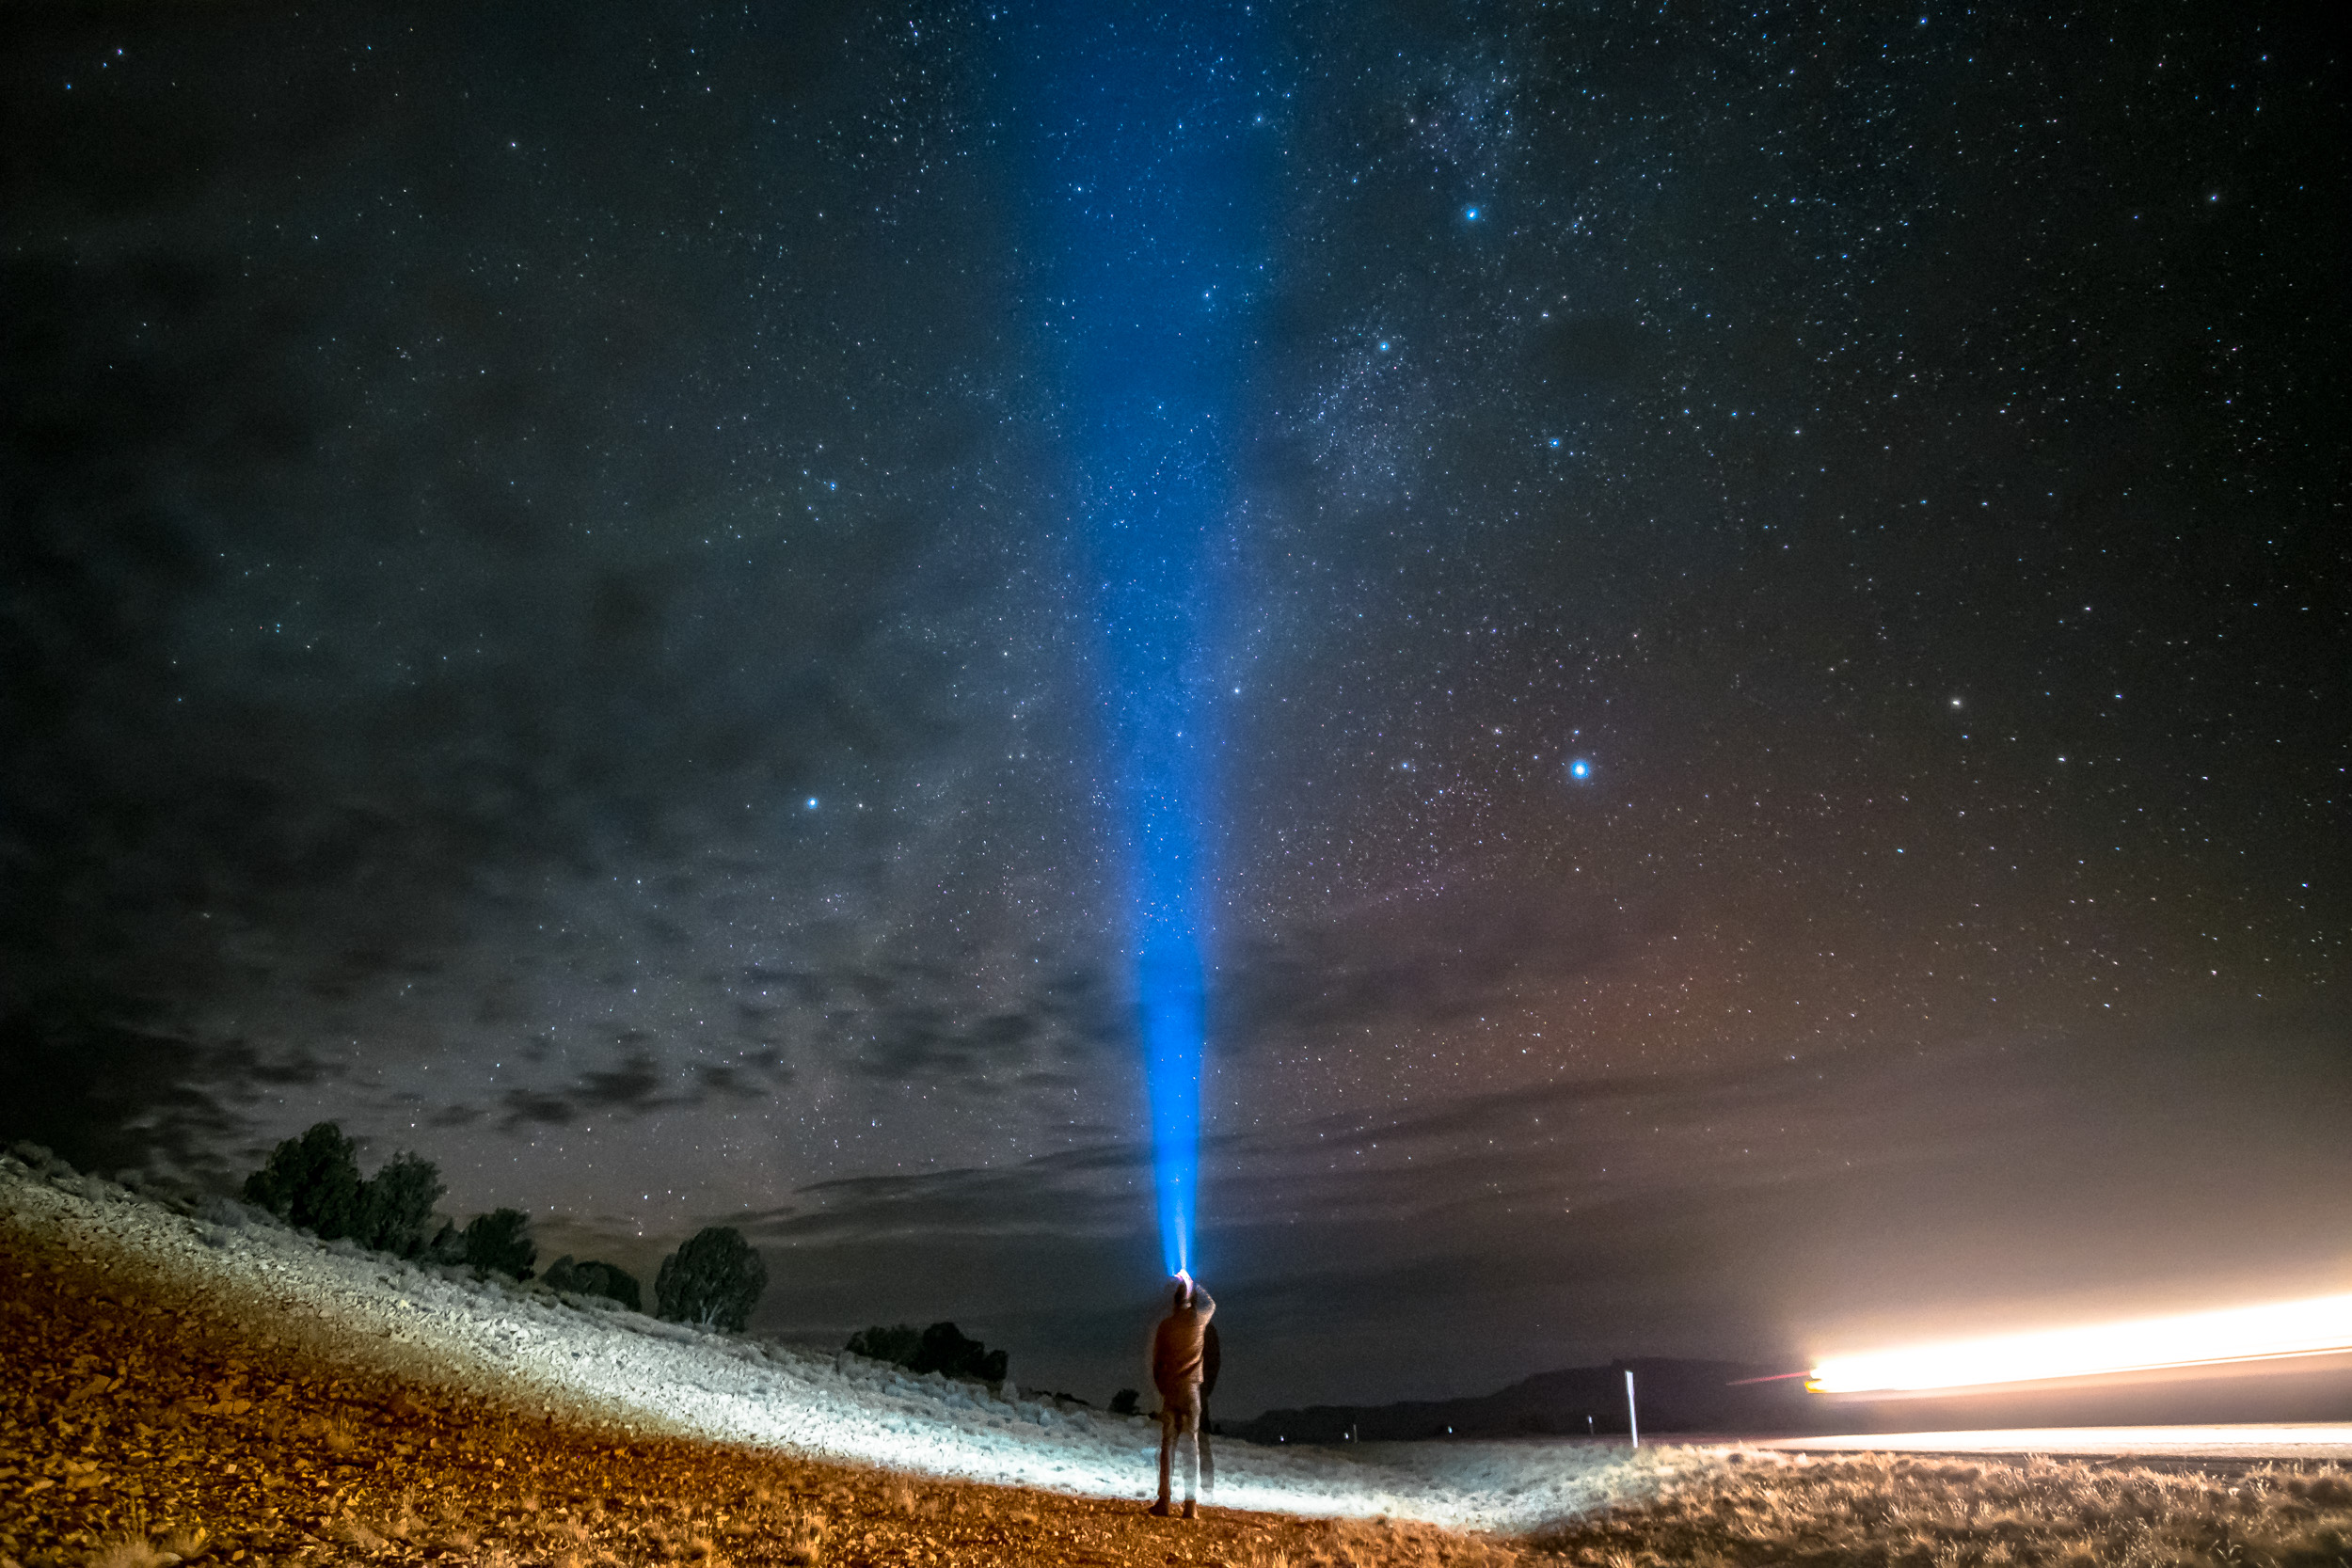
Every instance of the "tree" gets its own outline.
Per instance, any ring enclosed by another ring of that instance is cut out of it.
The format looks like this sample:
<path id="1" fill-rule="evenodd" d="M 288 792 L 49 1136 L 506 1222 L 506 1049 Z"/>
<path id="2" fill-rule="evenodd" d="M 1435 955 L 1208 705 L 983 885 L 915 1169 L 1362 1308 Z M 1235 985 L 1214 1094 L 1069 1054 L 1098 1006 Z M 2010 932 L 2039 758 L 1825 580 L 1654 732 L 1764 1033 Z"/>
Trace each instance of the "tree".
<path id="1" fill-rule="evenodd" d="M 537 1249 L 528 1234 L 529 1218 L 523 1212 L 511 1208 L 501 1208 L 475 1217 L 463 1230 L 464 1262 L 473 1269 L 505 1274 L 519 1281 L 530 1278 Z"/>
<path id="2" fill-rule="evenodd" d="M 1136 1413 L 1139 1392 L 1133 1388 L 1121 1388 L 1115 1393 L 1108 1407 L 1111 1413 L 1122 1416 L 1131 1416 Z"/>
<path id="3" fill-rule="evenodd" d="M 1009 1358 L 1006 1350 L 988 1351 L 982 1342 L 964 1336 L 952 1322 L 941 1322 L 918 1333 L 909 1324 L 869 1328 L 853 1335 L 846 1348 L 851 1353 L 899 1365 L 918 1374 L 936 1370 L 945 1376 L 1001 1383 L 1006 1377 Z"/>
<path id="4" fill-rule="evenodd" d="M 595 1260 L 576 1261 L 567 1255 L 549 1266 L 540 1278 L 551 1290 L 577 1294 L 600 1295 L 615 1301 L 632 1310 L 642 1310 L 639 1282 L 630 1275 L 614 1265 Z"/>
<path id="5" fill-rule="evenodd" d="M 282 1141 L 244 1186 L 244 1198 L 327 1241 L 347 1237 L 369 1248 L 408 1258 L 429 1252 L 426 1237 L 434 1205 L 445 1191 L 435 1164 L 411 1152 L 396 1153 L 371 1180 L 359 1178 L 355 1144 L 335 1122 L 315 1123 L 298 1138 Z"/>
<path id="6" fill-rule="evenodd" d="M 974 1378 L 992 1383 L 1002 1383 L 1007 1373 L 1009 1358 L 1006 1350 L 988 1351 L 982 1342 L 966 1337 L 950 1321 L 931 1324 L 923 1334 L 921 1345 L 909 1369 L 919 1374 L 935 1370 L 950 1378 Z"/>
<path id="7" fill-rule="evenodd" d="M 582 1267 L 602 1269 L 603 1283 L 596 1292 L 615 1301 L 631 1311 L 643 1311 L 640 1282 L 629 1273 L 609 1262 L 586 1264 Z"/>
<path id="8" fill-rule="evenodd" d="M 249 1176 L 243 1190 L 246 1200 L 271 1212 L 291 1226 L 310 1230 L 326 1241 L 351 1235 L 362 1225 L 360 1207 L 361 1181 L 356 1161 L 356 1147 L 334 1121 L 311 1125 L 299 1138 L 279 1142 L 262 1168 Z"/>
<path id="9" fill-rule="evenodd" d="M 361 1186 L 358 1202 L 359 1223 L 356 1235 L 364 1246 L 404 1258 L 415 1257 L 425 1249 L 434 1207 L 446 1190 L 434 1164 L 412 1152 L 398 1153 Z"/>
<path id="10" fill-rule="evenodd" d="M 660 1264 L 655 1286 L 658 1316 L 666 1320 L 741 1331 L 765 1287 L 767 1275 L 764 1262 L 735 1228 L 714 1226 L 699 1232 Z"/>
<path id="11" fill-rule="evenodd" d="M 853 1334 L 846 1347 L 847 1351 L 876 1360 L 902 1366 L 911 1366 L 922 1345 L 922 1332 L 909 1324 L 900 1323 L 891 1327 L 874 1326 Z"/>

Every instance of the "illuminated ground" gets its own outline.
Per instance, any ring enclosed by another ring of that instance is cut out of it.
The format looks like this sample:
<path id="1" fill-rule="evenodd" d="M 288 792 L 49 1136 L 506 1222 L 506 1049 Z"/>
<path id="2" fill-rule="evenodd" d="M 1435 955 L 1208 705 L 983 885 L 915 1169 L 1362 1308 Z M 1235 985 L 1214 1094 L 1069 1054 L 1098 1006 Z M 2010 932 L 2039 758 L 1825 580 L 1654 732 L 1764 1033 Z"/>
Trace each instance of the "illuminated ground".
<path id="1" fill-rule="evenodd" d="M 575 1424 L 532 1418 L 476 1397 L 353 1370 L 275 1341 L 262 1323 L 230 1322 L 183 1291 L 154 1288 L 97 1259 L 69 1257 L 13 1227 L 0 1227 L 0 1360 L 10 1378 L 0 1397 L 0 1565 L 10 1568 L 156 1568 L 178 1560 L 233 1565 L 367 1563 L 564 1568 L 681 1563 L 706 1568 L 771 1564 L 931 1568 L 957 1562 L 1154 1568 L 1176 1564 L 1419 1563 L 1461 1568 L 1510 1562 L 1515 1553 L 1426 1525 L 1316 1520 L 1213 1509 L 1199 1522 L 1150 1519 L 1136 1502 L 902 1477 L 874 1468 L 796 1459 L 769 1449 L 679 1438 L 619 1438 Z"/>
<path id="2" fill-rule="evenodd" d="M 2352 1477 L 2328 1464 L 2236 1465 L 2216 1476 L 2042 1457 L 2011 1463 L 1792 1452 L 1534 1443 L 1373 1445 L 1358 1455 L 1227 1448 L 1224 1465 L 1261 1513 L 1213 1506 L 1198 1523 L 1151 1519 L 1139 1505 L 1149 1475 L 1145 1428 L 848 1366 L 417 1274 L 275 1230 L 224 1231 L 79 1178 L 42 1180 L 0 1157 L 0 1568 L 158 1568 L 175 1557 L 246 1567 L 342 1562 L 565 1568 L 667 1563 L 935 1568 L 960 1563 L 1079 1564 L 1099 1568 L 1475 1568 L 1516 1562 L 1587 1568 L 1692 1561 L 1724 1568 L 2334 1568 L 2352 1551 Z M 1413 1514 L 1508 1521 L 1511 1538 L 1461 1534 Z M 1027 1486 L 975 1483 L 959 1467 L 1036 1478 Z"/>
<path id="3" fill-rule="evenodd" d="M 845 1359 L 711 1336 L 529 1291 L 449 1278 L 282 1231 L 193 1219 L 85 1177 L 41 1177 L 0 1156 L 0 1277 L 8 1278 L 8 1367 L 26 1369 L 13 1413 L 0 1491 L 31 1478 L 30 1515 L 0 1521 L 0 1551 L 18 1555 L 133 1524 L 191 1518 L 264 1556 L 327 1546 L 359 1528 L 393 1543 L 398 1520 L 489 1542 L 515 1498 L 535 1498 L 518 1528 L 600 1507 L 599 1518 L 700 1507 L 704 1534 L 764 1510 L 761 1541 L 771 1543 L 821 1494 L 836 1534 L 851 1515 L 879 1532 L 871 1560 L 915 1560 L 887 1543 L 933 1539 L 962 1515 L 1024 1518 L 1029 1536 L 1082 1519 L 1135 1530 L 1152 1481 L 1154 1432 L 1146 1422 L 1030 1401 Z M 1582 1447 L 1458 1444 L 1375 1458 L 1233 1445 L 1219 1446 L 1218 1529 L 1241 1528 L 1232 1509 L 1514 1530 L 1651 1492 L 1664 1476 L 1711 1462 L 1700 1455 Z M 921 1487 L 922 1480 L 1037 1488 L 1009 1515 L 1004 1504 L 946 1501 L 1004 1497 L 982 1486 Z M 449 1502 L 455 1524 L 426 1516 L 427 1493 Z M 643 1538 L 615 1560 L 659 1560 Z"/>

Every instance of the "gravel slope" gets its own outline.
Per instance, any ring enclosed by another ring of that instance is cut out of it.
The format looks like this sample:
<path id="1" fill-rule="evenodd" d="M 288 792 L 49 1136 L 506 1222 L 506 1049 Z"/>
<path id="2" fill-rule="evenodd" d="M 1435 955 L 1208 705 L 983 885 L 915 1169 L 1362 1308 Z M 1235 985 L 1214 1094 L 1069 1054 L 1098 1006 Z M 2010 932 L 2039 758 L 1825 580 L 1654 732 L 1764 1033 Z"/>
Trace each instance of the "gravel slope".
<path id="1" fill-rule="evenodd" d="M 233 1316 L 262 1315 L 316 1353 L 541 1414 L 642 1436 L 694 1437 L 775 1448 L 802 1457 L 882 1465 L 914 1474 L 1036 1487 L 1090 1497 L 1148 1497 L 1154 1473 L 1157 1431 L 1152 1422 L 1033 1400 L 994 1398 L 985 1389 L 846 1355 L 832 1356 L 660 1323 L 605 1304 L 404 1263 L 259 1223 L 228 1204 L 193 1213 L 103 1180 L 0 1154 L 0 1221 L 92 1262 L 166 1280 Z M 1668 1475 L 1714 1463 L 1699 1450 L 1627 1450 L 1562 1444 L 1391 1444 L 1359 1457 L 1323 1449 L 1279 1449 L 1228 1442 L 1217 1448 L 1217 1504 L 1231 1508 L 1334 1516 L 1392 1515 L 1458 1528 L 1511 1531 L 1652 1495 Z"/>

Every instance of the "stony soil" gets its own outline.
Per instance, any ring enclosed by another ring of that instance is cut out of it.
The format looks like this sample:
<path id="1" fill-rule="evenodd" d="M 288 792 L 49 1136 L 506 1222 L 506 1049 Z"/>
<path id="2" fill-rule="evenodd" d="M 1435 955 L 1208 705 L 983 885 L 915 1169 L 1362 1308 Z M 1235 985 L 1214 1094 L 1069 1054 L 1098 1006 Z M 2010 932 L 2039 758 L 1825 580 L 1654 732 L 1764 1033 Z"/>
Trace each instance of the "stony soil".
<path id="1" fill-rule="evenodd" d="M 800 1459 L 763 1449 L 675 1437 L 626 1437 L 320 1355 L 266 1317 L 230 1321 L 205 1301 L 107 1259 L 0 1227 L 0 1563 L 151 1565 L 180 1559 L 247 1565 L 328 1562 L 530 1564 L 846 1564 L 1065 1563 L 1145 1568 L 1392 1562 L 1470 1565 L 1509 1561 L 1510 1552 L 1434 1527 L 1316 1520 L 1213 1509 L 1199 1522 L 1151 1518 L 1137 1502 L 913 1479 L 881 1469 Z"/>
<path id="2" fill-rule="evenodd" d="M 1220 1446 L 1218 1503 L 1192 1521 L 1148 1516 L 1152 1430 L 1145 1423 L 794 1347 L 701 1333 L 548 1292 L 410 1266 L 284 1230 L 227 1208 L 161 1201 L 48 1163 L 0 1154 L 0 1568 L 151 1568 L 162 1562 L 621 1565 L 1073 1563 L 1112 1568 L 1368 1568 L 1374 1564 L 1475 1565 L 1514 1560 L 1508 1542 L 1433 1523 L 1519 1516 L 1532 1522 L 1648 1492 L 1698 1460 L 1466 1444 L 1384 1464 L 1332 1450 Z"/>
<path id="3" fill-rule="evenodd" d="M 302 1354 L 345 1377 L 385 1376 L 595 1433 L 612 1443 L 691 1437 L 957 1481 L 980 1481 L 1107 1497 L 1141 1496 L 1155 1467 L 1156 1429 L 1150 1421 L 977 1383 L 958 1383 L 853 1356 L 654 1321 L 606 1302 L 404 1262 L 304 1236 L 217 1200 L 169 1200 L 71 1172 L 31 1150 L 32 1164 L 0 1153 L 0 1226 L 78 1262 L 103 1265 L 203 1315 L 265 1331 L 280 1354 Z M 1602 1444 L 1461 1444 L 1274 1448 L 1219 1444 L 1216 1503 L 1257 1512 L 1407 1518 L 1456 1528 L 1516 1530 L 1645 1495 L 1680 1461 Z"/>

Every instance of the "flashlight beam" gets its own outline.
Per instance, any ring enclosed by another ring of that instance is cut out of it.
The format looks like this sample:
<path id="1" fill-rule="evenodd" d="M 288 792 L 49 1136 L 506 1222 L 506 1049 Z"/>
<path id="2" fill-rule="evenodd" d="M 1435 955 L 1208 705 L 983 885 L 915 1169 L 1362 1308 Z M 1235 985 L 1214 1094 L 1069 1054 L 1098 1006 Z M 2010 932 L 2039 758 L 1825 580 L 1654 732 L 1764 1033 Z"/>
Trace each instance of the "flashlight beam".
<path id="1" fill-rule="evenodd" d="M 2352 1350 L 2352 1293 L 2307 1300 L 2045 1332 L 2012 1335 L 1875 1354 L 1828 1357 L 1816 1364 L 1806 1383 L 1808 1390 L 1826 1394 L 1942 1389 L 2278 1359 Z"/>

